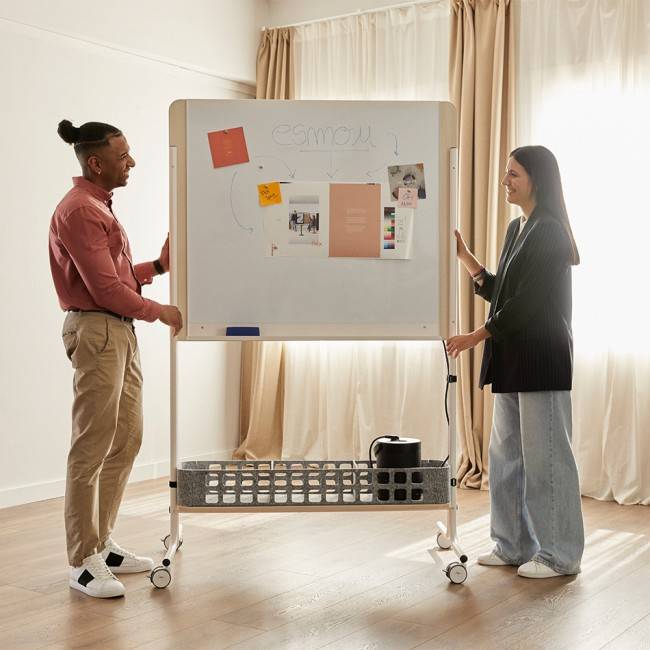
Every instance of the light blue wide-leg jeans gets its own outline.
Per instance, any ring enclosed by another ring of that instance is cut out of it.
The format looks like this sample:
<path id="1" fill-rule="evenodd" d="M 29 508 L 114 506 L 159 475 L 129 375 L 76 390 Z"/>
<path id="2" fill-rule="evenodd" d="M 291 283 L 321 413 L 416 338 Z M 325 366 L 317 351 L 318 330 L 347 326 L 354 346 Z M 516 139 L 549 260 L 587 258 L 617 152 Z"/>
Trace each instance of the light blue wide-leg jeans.
<path id="1" fill-rule="evenodd" d="M 571 391 L 537 391 L 529 392 L 495 394 L 493 425 L 489 450 L 489 475 L 491 510 L 491 537 L 496 542 L 495 553 L 509 564 L 518 565 L 534 559 L 563 574 L 579 574 L 584 544 L 584 533 L 577 468 L 571 446 Z"/>

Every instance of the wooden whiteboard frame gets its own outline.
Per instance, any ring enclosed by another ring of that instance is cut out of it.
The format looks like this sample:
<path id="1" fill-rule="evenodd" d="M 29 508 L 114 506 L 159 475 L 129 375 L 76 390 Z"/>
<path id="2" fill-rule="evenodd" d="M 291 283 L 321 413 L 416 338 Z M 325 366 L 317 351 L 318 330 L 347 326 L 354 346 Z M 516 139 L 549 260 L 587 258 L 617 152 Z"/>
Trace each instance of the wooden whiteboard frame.
<path id="1" fill-rule="evenodd" d="M 457 274 L 453 230 L 457 223 L 456 206 L 457 179 L 452 178 L 454 166 L 450 164 L 452 152 L 457 146 L 457 120 L 455 108 L 449 103 L 440 102 L 439 127 L 439 215 L 439 239 L 441 243 L 438 274 L 440 278 L 439 320 L 442 333 L 430 334 L 418 326 L 401 326 L 404 333 L 396 337 L 393 325 L 321 325 L 263 324 L 263 331 L 260 337 L 226 336 L 224 327 L 188 326 L 187 219 L 187 104 L 189 100 L 177 100 L 171 104 L 169 111 L 170 163 L 170 222 L 171 244 L 170 293 L 172 303 L 178 306 L 184 318 L 184 326 L 175 339 L 182 341 L 236 341 L 253 340 L 257 341 L 312 340 L 440 340 L 454 334 L 456 322 L 455 311 L 457 284 Z"/>

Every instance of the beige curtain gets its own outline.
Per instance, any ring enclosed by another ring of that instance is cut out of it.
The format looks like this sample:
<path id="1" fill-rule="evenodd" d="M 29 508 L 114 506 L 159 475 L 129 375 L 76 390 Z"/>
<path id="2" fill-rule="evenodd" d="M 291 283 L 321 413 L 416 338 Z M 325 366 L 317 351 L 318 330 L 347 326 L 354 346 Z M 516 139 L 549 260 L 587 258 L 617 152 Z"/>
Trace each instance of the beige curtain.
<path id="1" fill-rule="evenodd" d="M 282 445 L 284 391 L 284 344 L 280 342 L 243 342 L 242 347 L 240 393 L 240 445 L 234 454 L 234 459 L 269 459 L 281 457 Z M 262 31 L 257 57 L 257 99 L 294 99 L 293 48 L 293 28 L 279 28 Z"/>
<path id="2" fill-rule="evenodd" d="M 293 44 L 293 28 L 279 28 L 262 31 L 257 57 L 256 88 L 256 99 L 294 99 Z"/>
<path id="3" fill-rule="evenodd" d="M 240 403 L 240 445 L 234 454 L 234 459 L 265 459 L 280 458 L 282 449 L 284 388 L 283 355 L 283 342 L 244 342 L 242 345 Z"/>
<path id="4" fill-rule="evenodd" d="M 431 2 L 382 9 L 369 13 L 357 14 L 295 26 L 292 41 L 296 99 L 374 100 L 422 100 L 449 101 L 448 61 L 449 53 L 449 27 L 450 9 L 449 0 L 431 0 Z"/>
<path id="5" fill-rule="evenodd" d="M 459 114 L 459 218 L 460 230 L 477 258 L 490 269 L 495 270 L 509 219 L 509 214 L 499 184 L 509 151 L 514 147 L 514 64 L 515 58 L 510 0 L 452 0 L 450 52 L 450 82 L 451 96 Z M 493 401 L 489 389 L 478 390 L 478 378 L 483 347 L 479 346 L 471 352 L 461 355 L 459 366 L 458 421 L 461 449 L 458 477 L 462 486 L 487 489 L 487 460 Z M 460 333 L 470 332 L 481 326 L 486 321 L 489 305 L 474 295 L 470 280 L 462 269 L 459 301 Z"/>

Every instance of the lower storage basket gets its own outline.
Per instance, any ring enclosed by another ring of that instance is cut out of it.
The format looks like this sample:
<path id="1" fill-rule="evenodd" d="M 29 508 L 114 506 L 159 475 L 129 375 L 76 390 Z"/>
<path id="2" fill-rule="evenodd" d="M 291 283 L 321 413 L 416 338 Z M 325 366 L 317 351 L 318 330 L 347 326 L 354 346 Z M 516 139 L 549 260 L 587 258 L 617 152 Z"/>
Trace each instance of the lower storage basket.
<path id="1" fill-rule="evenodd" d="M 368 461 L 346 461 L 185 461 L 177 470 L 177 505 L 187 507 L 295 506 L 353 506 L 379 504 L 447 504 L 449 500 L 450 473 L 448 464 L 433 460 L 423 461 L 418 468 L 371 468 Z"/>

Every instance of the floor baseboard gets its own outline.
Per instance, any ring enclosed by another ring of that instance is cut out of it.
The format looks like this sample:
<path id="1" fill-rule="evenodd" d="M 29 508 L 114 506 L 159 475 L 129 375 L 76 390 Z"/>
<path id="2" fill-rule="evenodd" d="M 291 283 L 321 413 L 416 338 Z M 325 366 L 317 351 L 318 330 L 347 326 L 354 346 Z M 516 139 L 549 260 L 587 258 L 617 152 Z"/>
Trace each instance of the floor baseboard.
<path id="1" fill-rule="evenodd" d="M 9 488 L 0 489 L 0 508 L 9 507 L 61 497 L 65 494 L 65 478 L 60 479 L 53 481 L 23 485 Z M 131 473 L 129 483 L 169 476 L 169 459 L 164 459 L 142 464 L 136 464 Z M 219 450 L 180 459 L 181 462 L 185 460 L 218 460 L 231 458 L 235 449 Z"/>

